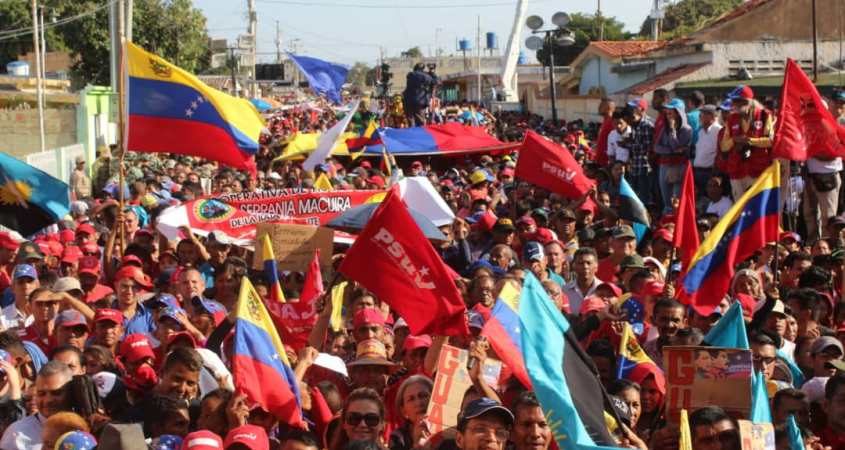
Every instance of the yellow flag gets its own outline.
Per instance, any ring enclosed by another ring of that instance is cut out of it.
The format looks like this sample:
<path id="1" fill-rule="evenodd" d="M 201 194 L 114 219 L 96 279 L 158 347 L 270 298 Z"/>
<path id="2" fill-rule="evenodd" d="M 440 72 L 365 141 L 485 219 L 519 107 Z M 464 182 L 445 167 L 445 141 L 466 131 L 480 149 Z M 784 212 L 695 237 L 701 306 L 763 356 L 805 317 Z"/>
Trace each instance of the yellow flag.
<path id="1" fill-rule="evenodd" d="M 331 328 L 335 331 L 339 331 L 343 329 L 343 319 L 342 312 L 344 292 L 348 283 L 346 280 L 333 286 L 331 293 L 332 308 L 332 314 L 330 320 Z"/>
<path id="2" fill-rule="evenodd" d="M 314 188 L 323 191 L 332 191 L 333 187 L 330 181 L 325 173 L 321 173 L 318 177 L 314 183 Z"/>
<path id="3" fill-rule="evenodd" d="M 685 409 L 681 409 L 680 414 L 680 422 L 679 426 L 680 430 L 679 446 L 679 450 L 692 450 L 691 437 L 691 433 L 687 410 Z"/>
<path id="4" fill-rule="evenodd" d="M 264 234 L 261 238 L 261 254 L 265 275 L 267 279 L 270 299 L 284 304 L 286 301 L 278 276 L 278 268 L 269 234 Z"/>

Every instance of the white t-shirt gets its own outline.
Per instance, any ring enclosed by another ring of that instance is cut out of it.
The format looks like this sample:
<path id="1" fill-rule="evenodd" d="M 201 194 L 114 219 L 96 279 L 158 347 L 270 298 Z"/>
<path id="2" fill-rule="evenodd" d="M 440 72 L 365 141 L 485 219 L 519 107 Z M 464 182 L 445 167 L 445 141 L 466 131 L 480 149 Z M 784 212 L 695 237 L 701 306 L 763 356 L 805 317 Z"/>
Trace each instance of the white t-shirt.
<path id="1" fill-rule="evenodd" d="M 0 442 L 0 449 L 5 450 L 40 450 L 42 446 L 42 433 L 44 417 L 39 414 L 34 414 L 23 418 L 11 424 L 5 431 Z"/>
<path id="2" fill-rule="evenodd" d="M 828 161 L 825 161 L 814 158 L 807 158 L 807 168 L 810 173 L 822 174 L 835 173 L 841 171 L 843 168 L 842 158 L 838 157 Z"/>
<path id="3" fill-rule="evenodd" d="M 693 167 L 704 168 L 713 168 L 718 151 L 719 140 L 718 137 L 722 126 L 717 123 L 713 123 L 706 129 L 702 127 L 699 131 L 698 138 L 695 148 L 695 155 L 693 163 Z"/>
<path id="4" fill-rule="evenodd" d="M 723 196 L 721 199 L 715 202 L 709 202 L 705 212 L 715 214 L 721 218 L 731 207 L 733 203 L 729 197 Z"/>
<path id="5" fill-rule="evenodd" d="M 630 136 L 632 131 L 630 127 L 627 127 L 624 132 L 620 134 L 615 128 L 608 134 L 608 156 L 611 158 L 621 162 L 628 162 L 630 153 L 629 149 L 620 145 L 620 141 Z"/>

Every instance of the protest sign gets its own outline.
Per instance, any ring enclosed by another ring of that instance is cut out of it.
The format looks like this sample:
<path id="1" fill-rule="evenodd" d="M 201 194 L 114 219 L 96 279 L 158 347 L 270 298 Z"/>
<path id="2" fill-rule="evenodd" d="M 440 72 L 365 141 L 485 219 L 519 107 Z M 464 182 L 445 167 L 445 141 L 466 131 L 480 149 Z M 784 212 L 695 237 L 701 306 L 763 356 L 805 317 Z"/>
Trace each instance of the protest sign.
<path id="1" fill-rule="evenodd" d="M 315 249 L 320 248 L 320 267 L 327 270 L 331 265 L 331 258 L 333 251 L 333 230 L 328 228 L 309 225 L 269 223 L 262 223 L 257 225 L 257 238 L 261 238 L 264 234 L 268 234 L 278 263 L 279 270 L 296 271 L 305 272 L 314 256 Z M 263 269 L 263 257 L 258 250 L 253 259 L 253 268 L 259 270 Z"/>
<path id="2" fill-rule="evenodd" d="M 384 191 L 376 190 L 339 190 L 327 192 L 308 189 L 280 189 L 256 192 L 246 192 L 227 194 L 218 197 L 219 200 L 240 210 L 254 215 L 261 214 L 304 220 L 307 224 L 316 225 L 324 225 L 350 208 L 367 203 L 380 201 L 384 195 Z"/>
<path id="3" fill-rule="evenodd" d="M 747 420 L 739 420 L 738 422 L 741 446 L 742 450 L 775 450 L 775 435 L 772 423 L 753 423 Z"/>
<path id="4" fill-rule="evenodd" d="M 436 434 L 446 429 L 457 425 L 457 419 L 465 392 L 473 385 L 467 369 L 467 362 L 469 358 L 469 352 L 449 345 L 444 345 L 439 357 L 434 386 L 428 406 L 427 415 L 431 433 Z M 502 366 L 501 361 L 487 358 L 482 368 L 482 375 L 489 386 L 494 389 L 498 389 L 498 381 Z"/>
<path id="5" fill-rule="evenodd" d="M 260 222 L 295 222 L 295 219 L 287 219 L 271 214 L 252 214 L 234 207 L 218 199 L 210 198 L 203 198 L 187 202 L 181 205 L 168 208 L 159 217 L 157 223 L 157 230 L 169 240 L 181 239 L 185 238 L 180 228 L 186 226 L 190 228 L 194 234 L 205 238 L 212 230 L 223 234 L 234 244 L 241 246 L 251 246 L 255 238 L 256 224 Z"/>
<path id="6" fill-rule="evenodd" d="M 751 385 L 752 359 L 750 350 L 715 347 L 664 347 L 663 351 L 667 390 L 667 421 L 677 425 L 681 409 L 693 410 L 710 405 L 719 405 L 735 418 L 748 418 L 751 401 Z"/>

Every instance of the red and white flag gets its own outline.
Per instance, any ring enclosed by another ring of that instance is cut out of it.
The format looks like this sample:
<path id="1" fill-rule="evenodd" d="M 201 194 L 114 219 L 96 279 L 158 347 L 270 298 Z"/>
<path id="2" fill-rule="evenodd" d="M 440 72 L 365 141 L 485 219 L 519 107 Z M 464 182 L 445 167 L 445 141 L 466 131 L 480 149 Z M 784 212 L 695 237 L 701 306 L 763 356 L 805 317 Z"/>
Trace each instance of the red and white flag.
<path id="1" fill-rule="evenodd" d="M 450 273 L 437 252 L 415 222 L 401 198 L 398 189 L 394 187 L 379 206 L 346 255 L 339 269 L 347 278 L 357 281 L 387 303 L 408 323 L 411 334 L 454 335 L 465 335 L 469 333 L 465 315 L 466 307 Z"/>
<path id="2" fill-rule="evenodd" d="M 780 157 L 801 162 L 811 157 L 831 158 L 845 156 L 845 127 L 839 125 L 833 115 L 825 105 L 820 94 L 810 79 L 793 59 L 788 59 L 781 96 L 781 107 L 778 116 L 772 153 L 773 157 Z"/>
<path id="3" fill-rule="evenodd" d="M 515 172 L 516 177 L 568 198 L 573 199 L 581 198 L 595 185 L 594 181 L 585 176 L 582 169 L 568 149 L 556 144 L 532 131 L 527 131 L 525 138 L 519 152 L 519 157 Z"/>

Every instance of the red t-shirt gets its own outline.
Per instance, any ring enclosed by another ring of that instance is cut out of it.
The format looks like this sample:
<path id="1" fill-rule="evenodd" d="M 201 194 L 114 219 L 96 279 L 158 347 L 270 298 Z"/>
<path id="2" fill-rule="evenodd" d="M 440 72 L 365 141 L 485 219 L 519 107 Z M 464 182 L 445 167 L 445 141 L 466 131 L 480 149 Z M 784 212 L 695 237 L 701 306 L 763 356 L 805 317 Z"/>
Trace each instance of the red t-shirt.
<path id="1" fill-rule="evenodd" d="M 620 267 L 615 263 L 613 261 L 611 256 L 608 257 L 601 259 L 598 264 L 596 275 L 596 277 L 603 281 L 607 282 L 618 283 L 618 280 L 616 275 Z"/>
<path id="2" fill-rule="evenodd" d="M 599 131 L 595 153 L 595 162 L 601 166 L 607 166 L 609 159 L 607 154 L 608 146 L 608 138 L 609 134 L 614 128 L 614 120 L 610 117 L 606 117 L 603 122 Z"/>
<path id="3" fill-rule="evenodd" d="M 55 345 L 55 340 L 49 337 L 42 337 L 33 324 L 24 329 L 21 335 L 20 334 L 21 339 L 35 343 L 46 355 L 50 355 Z"/>

